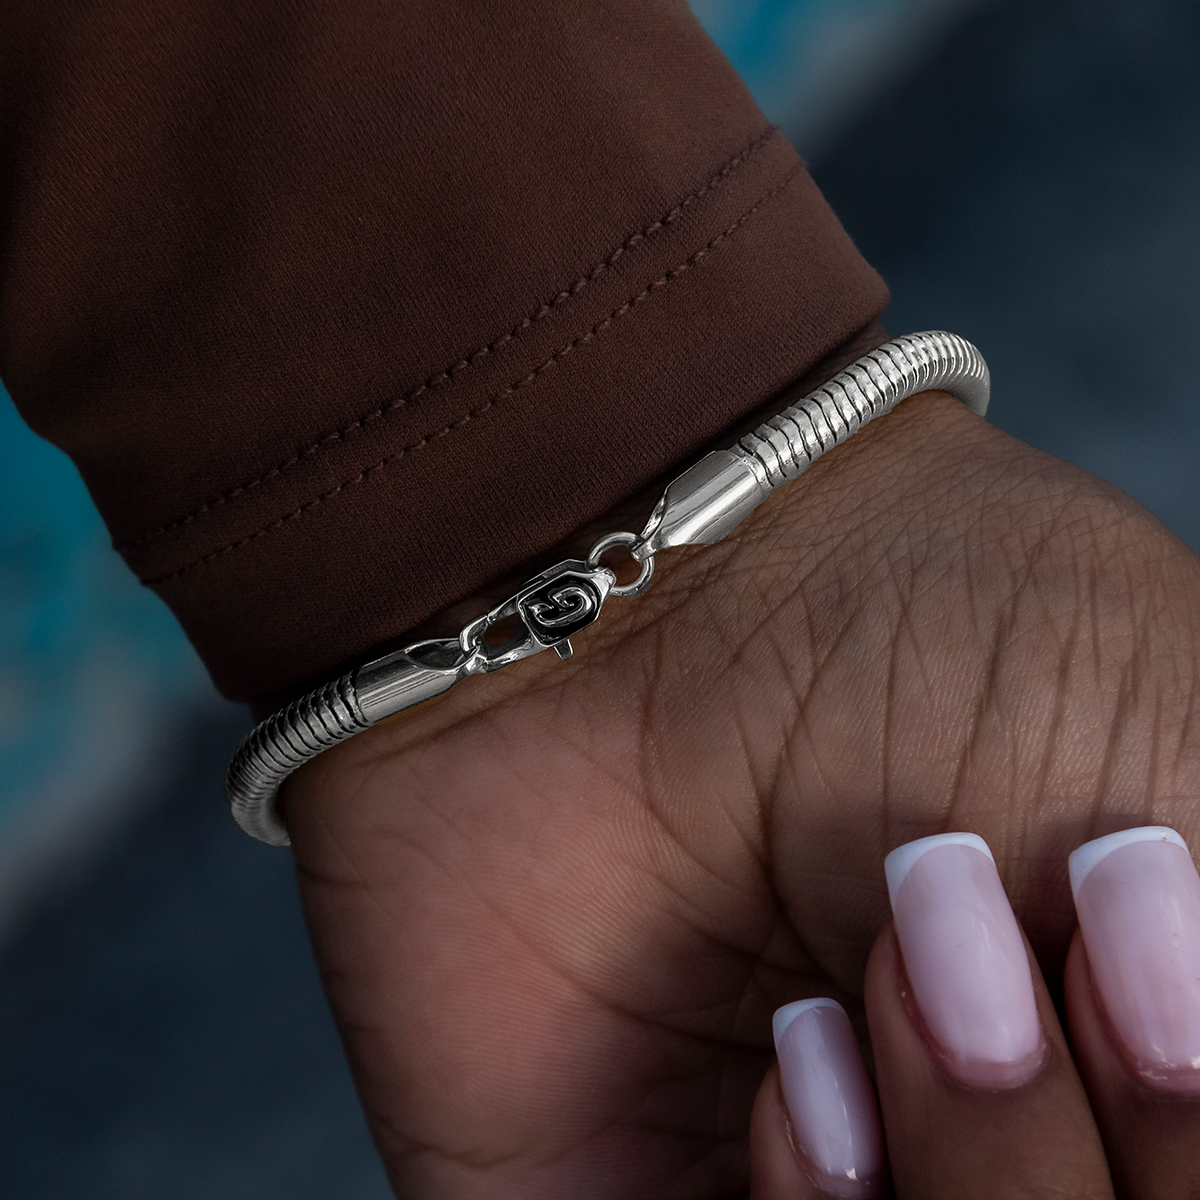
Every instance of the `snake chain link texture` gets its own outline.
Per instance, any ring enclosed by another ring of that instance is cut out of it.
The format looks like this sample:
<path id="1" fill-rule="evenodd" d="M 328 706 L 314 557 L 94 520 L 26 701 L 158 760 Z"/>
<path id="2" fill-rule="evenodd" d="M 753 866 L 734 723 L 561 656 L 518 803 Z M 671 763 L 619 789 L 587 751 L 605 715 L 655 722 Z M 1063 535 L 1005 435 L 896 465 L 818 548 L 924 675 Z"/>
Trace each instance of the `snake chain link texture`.
<path id="1" fill-rule="evenodd" d="M 827 450 L 842 442 L 869 420 L 889 411 L 897 402 L 920 391 L 946 386 L 980 414 L 986 408 L 989 379 L 987 366 L 977 349 L 959 336 L 939 331 L 902 336 L 867 354 L 804 399 L 769 420 L 730 449 L 746 460 L 770 491 L 798 475 Z M 226 786 L 235 819 L 244 831 L 269 844 L 280 846 L 291 844 L 274 804 L 282 780 L 308 759 L 371 726 L 358 702 L 353 671 L 300 698 L 256 727 L 237 750 L 226 773 Z"/>
<path id="2" fill-rule="evenodd" d="M 974 390 L 986 396 L 988 368 L 976 347 L 959 336 L 941 331 L 904 335 L 865 355 L 794 406 L 789 407 L 741 439 L 731 450 L 761 467 L 771 488 L 795 478 L 822 454 L 849 437 L 871 419 L 887 412 L 899 401 L 918 392 L 953 383 L 966 394 Z M 962 397 L 978 412 L 983 407 L 966 396 Z"/>
<path id="3" fill-rule="evenodd" d="M 235 820 L 245 832 L 274 846 L 289 846 L 288 834 L 274 807 L 277 791 L 284 778 L 313 756 L 370 727 L 358 705 L 352 671 L 301 697 L 257 726 L 240 745 L 226 770 L 226 788 Z"/>

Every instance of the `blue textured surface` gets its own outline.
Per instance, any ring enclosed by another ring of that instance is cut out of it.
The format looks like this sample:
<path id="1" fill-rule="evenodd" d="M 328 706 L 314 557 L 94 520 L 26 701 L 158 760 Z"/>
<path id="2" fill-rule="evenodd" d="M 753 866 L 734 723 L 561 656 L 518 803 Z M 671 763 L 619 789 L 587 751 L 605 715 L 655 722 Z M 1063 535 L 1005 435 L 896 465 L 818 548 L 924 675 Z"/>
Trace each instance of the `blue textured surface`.
<path id="1" fill-rule="evenodd" d="M 85 740 L 82 735 L 101 718 L 106 689 L 95 675 L 110 671 L 108 695 L 130 705 L 136 694 L 160 702 L 177 699 L 196 688 L 202 671 L 176 622 L 158 599 L 140 587 L 110 547 L 107 533 L 73 465 L 62 453 L 32 433 L 21 421 L 7 394 L 0 387 L 0 843 L 29 805 L 44 800 L 42 784 L 69 771 L 76 777 L 60 779 L 64 785 L 89 788 L 90 761 L 71 752 Z"/>
<path id="2" fill-rule="evenodd" d="M 320 988 L 299 910 L 290 855 L 252 841 L 233 827 L 222 802 L 220 779 L 225 753 L 244 730 L 245 717 L 232 708 L 184 721 L 170 753 L 171 770 L 136 827 L 108 853 L 84 885 L 38 913 L 6 951 L 0 973 L 0 1196 L 20 1200 L 381 1200 L 390 1194 L 370 1142 Z"/>

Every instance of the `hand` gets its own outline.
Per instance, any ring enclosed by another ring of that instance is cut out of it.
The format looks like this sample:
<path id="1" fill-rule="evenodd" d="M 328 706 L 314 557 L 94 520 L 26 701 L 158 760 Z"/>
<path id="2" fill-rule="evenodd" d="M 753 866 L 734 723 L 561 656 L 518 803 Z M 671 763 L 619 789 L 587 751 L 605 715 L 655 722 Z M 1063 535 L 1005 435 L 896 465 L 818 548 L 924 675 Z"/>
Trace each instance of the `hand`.
<path id="1" fill-rule="evenodd" d="M 864 430 L 774 497 L 717 547 L 664 554 L 654 586 L 641 600 L 610 604 L 566 666 L 549 655 L 457 689 L 441 703 L 357 737 L 298 772 L 283 794 L 314 945 L 373 1130 L 398 1194 L 426 1198 L 717 1198 L 747 1187 L 750 1105 L 772 1058 L 770 1017 L 777 1005 L 811 995 L 835 996 L 858 1020 L 868 951 L 888 912 L 881 860 L 898 843 L 948 829 L 971 829 L 987 839 L 1034 949 L 1053 979 L 1063 960 L 1074 922 L 1064 864 L 1073 846 L 1112 828 L 1157 822 L 1200 837 L 1200 562 L 1147 514 L 1107 485 L 1007 438 L 944 394 L 923 393 Z"/>
<path id="2" fill-rule="evenodd" d="M 1146 826 L 1088 842 L 1070 861 L 1081 926 L 1073 941 L 1063 984 L 1071 1037 L 1069 1049 L 1040 971 L 1014 918 L 987 848 L 976 836 L 951 833 L 919 840 L 892 853 L 887 865 L 895 919 L 879 937 L 867 967 L 866 1003 L 887 1151 L 876 1096 L 845 1013 L 827 999 L 789 1003 L 774 1016 L 779 1063 L 761 1087 L 752 1124 L 753 1200 L 813 1200 L 822 1195 L 871 1200 L 882 1195 L 890 1173 L 898 1200 L 957 1200 L 961 1197 L 1063 1196 L 1107 1200 L 1114 1196 L 1163 1199 L 1200 1196 L 1200 879 L 1187 849 L 1170 830 Z"/>

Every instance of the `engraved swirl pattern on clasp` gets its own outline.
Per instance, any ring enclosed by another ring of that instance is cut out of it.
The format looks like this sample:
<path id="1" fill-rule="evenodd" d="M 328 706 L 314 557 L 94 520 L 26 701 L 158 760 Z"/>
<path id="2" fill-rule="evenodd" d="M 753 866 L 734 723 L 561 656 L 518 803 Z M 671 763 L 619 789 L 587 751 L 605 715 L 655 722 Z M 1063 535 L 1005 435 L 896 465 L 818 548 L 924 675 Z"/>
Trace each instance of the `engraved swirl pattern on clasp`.
<path id="1" fill-rule="evenodd" d="M 574 627 L 581 621 L 589 621 L 600 609 L 600 598 L 593 589 L 577 583 L 571 583 L 548 589 L 542 597 L 531 598 L 525 602 L 526 609 L 539 626 L 552 631 Z"/>

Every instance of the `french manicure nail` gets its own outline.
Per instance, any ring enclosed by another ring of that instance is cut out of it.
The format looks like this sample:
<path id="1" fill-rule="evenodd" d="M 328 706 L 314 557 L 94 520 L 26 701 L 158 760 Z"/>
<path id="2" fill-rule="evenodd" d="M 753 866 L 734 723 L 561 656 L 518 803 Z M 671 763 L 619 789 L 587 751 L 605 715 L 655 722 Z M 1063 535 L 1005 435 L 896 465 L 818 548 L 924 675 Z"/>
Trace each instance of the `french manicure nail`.
<path id="1" fill-rule="evenodd" d="M 1093 982 L 1110 1022 L 1136 1070 L 1146 1081 L 1166 1090 L 1200 1092 L 1200 879 L 1183 838 L 1167 827 L 1144 827 L 1123 831 L 1086 843 L 1070 855 L 1069 866 L 1077 914 Z"/>
<path id="2" fill-rule="evenodd" d="M 963 1082 L 977 1086 L 1006 1087 L 1025 1082 L 1038 1072 L 1046 1053 L 1025 946 L 987 844 L 975 834 L 951 833 L 921 839 L 899 847 L 886 857 L 885 868 L 896 932 L 915 1004 L 948 1072 Z"/>
<path id="3" fill-rule="evenodd" d="M 773 1028 L 783 1092 L 794 1133 L 814 1183 L 828 1194 L 853 1200 L 866 1200 L 881 1193 L 886 1176 L 886 1162 L 878 1103 L 845 1009 L 831 999 L 820 998 L 787 1004 L 774 1013 Z"/>

